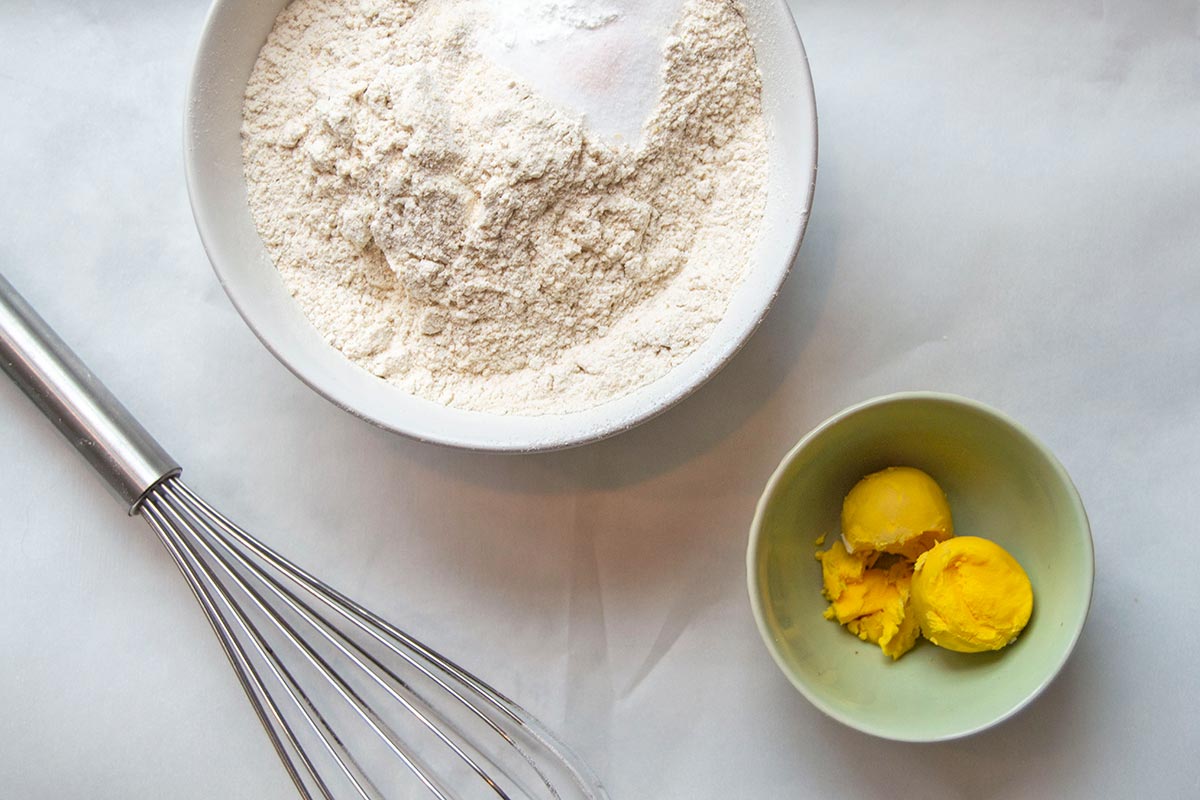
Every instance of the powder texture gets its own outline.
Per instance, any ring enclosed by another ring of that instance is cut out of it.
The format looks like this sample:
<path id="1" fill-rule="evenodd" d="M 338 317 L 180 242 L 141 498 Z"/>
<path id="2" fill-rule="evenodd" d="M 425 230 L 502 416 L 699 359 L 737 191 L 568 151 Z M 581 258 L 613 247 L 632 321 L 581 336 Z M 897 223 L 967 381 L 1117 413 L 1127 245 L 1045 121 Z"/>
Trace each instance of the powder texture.
<path id="1" fill-rule="evenodd" d="M 296 0 L 280 14 L 250 77 L 244 105 L 244 163 L 251 210 L 262 239 L 287 286 L 315 327 L 351 360 L 411 393 L 456 407 L 505 413 L 556 413 L 580 410 L 620 396 L 665 374 L 708 338 L 747 266 L 765 204 L 766 144 L 755 55 L 739 7 L 733 0 L 686 0 L 672 35 L 664 41 L 660 99 L 636 146 L 595 135 L 581 116 L 538 95 L 528 84 L 484 56 L 476 36 L 489 4 L 458 0 Z M 581 28 L 600 21 L 579 16 Z"/>

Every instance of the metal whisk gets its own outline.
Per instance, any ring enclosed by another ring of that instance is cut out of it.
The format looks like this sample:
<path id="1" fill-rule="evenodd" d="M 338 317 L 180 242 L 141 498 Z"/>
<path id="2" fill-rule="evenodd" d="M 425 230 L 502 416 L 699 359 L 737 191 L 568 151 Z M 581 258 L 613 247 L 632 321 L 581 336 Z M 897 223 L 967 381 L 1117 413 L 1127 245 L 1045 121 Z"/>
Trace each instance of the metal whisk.
<path id="1" fill-rule="evenodd" d="M 271 550 L 219 513 L 181 482 L 180 468 L 0 275 L 0 366 L 59 428 L 133 514 L 142 516 L 163 542 L 199 601 L 287 772 L 303 798 L 510 798 L 601 799 L 607 796 L 589 769 L 520 707 L 465 670 Z"/>

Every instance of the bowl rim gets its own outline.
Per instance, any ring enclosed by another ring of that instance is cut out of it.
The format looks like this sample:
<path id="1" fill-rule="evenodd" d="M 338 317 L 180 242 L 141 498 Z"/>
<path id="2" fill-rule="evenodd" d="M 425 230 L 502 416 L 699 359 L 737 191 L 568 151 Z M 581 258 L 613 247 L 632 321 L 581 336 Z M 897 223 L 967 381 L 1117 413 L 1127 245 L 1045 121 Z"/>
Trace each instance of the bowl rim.
<path id="1" fill-rule="evenodd" d="M 750 528 L 746 559 L 748 594 L 757 629 L 773 660 L 789 681 L 812 705 L 831 718 L 861 732 L 893 741 L 926 743 L 950 741 L 967 737 L 991 728 L 1013 717 L 1037 699 L 1061 672 L 1075 649 L 1089 615 L 1094 592 L 1095 570 L 1095 553 L 1090 521 L 1077 488 L 1059 459 L 1027 428 L 1006 414 L 981 402 L 957 394 L 933 391 L 904 391 L 877 396 L 849 406 L 825 419 L 802 437 L 783 457 L 773 472 L 757 502 Z M 1083 611 L 1060 657 L 1037 686 L 1011 708 L 993 719 L 967 728 L 933 736 L 906 736 L 859 720 L 832 707 L 800 680 L 789 667 L 765 622 L 765 614 L 758 590 L 757 565 L 762 535 L 762 523 L 770 500 L 783 482 L 783 476 L 796 458 L 817 436 L 850 417 L 870 408 L 889 404 L 914 401 L 923 402 L 930 401 L 966 407 L 992 418 L 1023 438 L 1039 452 L 1062 482 L 1069 500 L 1083 520 L 1083 541 L 1087 554 L 1084 565 L 1086 594 Z"/>
<path id="2" fill-rule="evenodd" d="M 377 427 L 423 442 L 480 452 L 522 453 L 554 451 L 584 445 L 620 434 L 654 418 L 697 391 L 729 363 L 755 333 L 771 309 L 796 260 L 811 217 L 819 155 L 818 115 L 810 62 L 796 23 L 786 0 L 768 0 L 788 22 L 779 33 L 799 55 L 803 69 L 791 78 L 791 95 L 795 103 L 804 109 L 812 144 L 806 160 L 811 165 L 796 226 L 787 245 L 787 257 L 763 286 L 764 299 L 760 307 L 749 313 L 737 332 L 694 367 L 687 380 L 667 384 L 660 393 L 649 396 L 628 412 L 600 411 L 613 403 L 627 399 L 679 370 L 681 363 L 649 383 L 597 406 L 566 414 L 507 415 L 451 409 L 466 414 L 479 414 L 498 426 L 505 427 L 505 420 L 555 420 L 575 417 L 579 422 L 549 434 L 508 432 L 503 436 L 484 437 L 460 432 L 452 425 L 414 424 L 408 418 L 388 419 L 356 406 L 312 375 L 306 367 L 295 362 L 256 322 L 238 283 L 231 280 L 220 254 L 218 225 L 199 185 L 203 165 L 198 162 L 196 142 L 208 132 L 197 99 L 203 95 L 213 50 L 219 46 L 216 28 L 223 9 L 240 0 L 214 0 L 208 9 L 193 55 L 184 98 L 183 119 L 184 172 L 190 206 L 201 243 L 221 287 L 246 325 L 267 350 L 306 386 L 337 407 Z"/>

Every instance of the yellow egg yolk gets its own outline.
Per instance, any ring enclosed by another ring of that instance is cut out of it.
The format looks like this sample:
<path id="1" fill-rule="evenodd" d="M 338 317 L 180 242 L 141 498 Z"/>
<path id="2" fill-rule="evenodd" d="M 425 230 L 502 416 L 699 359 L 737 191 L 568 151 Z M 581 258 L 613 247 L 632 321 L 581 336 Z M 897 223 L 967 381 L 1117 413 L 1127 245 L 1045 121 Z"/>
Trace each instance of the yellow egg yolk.
<path id="1" fill-rule="evenodd" d="M 913 566 L 900 560 L 886 568 L 874 566 L 880 554 L 872 552 L 848 552 L 841 541 L 836 541 L 828 550 L 815 554 L 822 565 L 823 591 L 830 604 L 824 613 L 826 618 L 836 620 L 861 639 L 879 645 L 885 654 L 896 660 L 914 646 L 921 630 L 909 602 Z"/>
<path id="2" fill-rule="evenodd" d="M 843 537 L 851 551 L 875 551 L 900 555 L 911 561 L 935 544 L 953 536 L 953 526 L 950 509 L 945 494 L 929 475 L 913 467 L 891 467 L 867 476 L 858 482 L 844 499 L 841 520 Z"/>
<path id="3" fill-rule="evenodd" d="M 1018 562 L 1004 549 L 990 540 L 971 536 L 948 539 L 936 545 L 917 560 L 911 587 L 911 603 L 924 636 L 938 646 L 961 652 L 980 652 L 1000 649 L 1011 643 L 1028 623 L 1032 612 L 1033 596 L 1029 578 Z"/>

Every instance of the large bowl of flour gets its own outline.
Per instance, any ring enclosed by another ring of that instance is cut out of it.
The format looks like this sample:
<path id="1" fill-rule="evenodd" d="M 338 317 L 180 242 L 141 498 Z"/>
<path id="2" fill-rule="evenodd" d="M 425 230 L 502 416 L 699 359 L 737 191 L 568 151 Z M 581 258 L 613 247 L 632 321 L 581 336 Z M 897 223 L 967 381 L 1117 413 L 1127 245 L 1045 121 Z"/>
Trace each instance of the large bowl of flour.
<path id="1" fill-rule="evenodd" d="M 304 382 L 339 406 L 379 426 L 427 441 L 480 450 L 531 451 L 570 447 L 621 432 L 667 409 L 712 377 L 747 340 L 767 312 L 796 256 L 811 206 L 816 163 L 816 112 L 806 55 L 784 0 L 277 0 L 215 0 L 204 30 L 189 87 L 185 124 L 186 172 L 197 226 L 217 276 L 239 312 L 265 345 Z"/>

